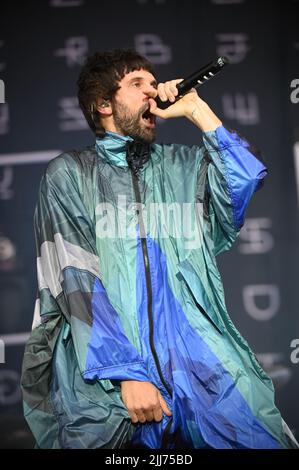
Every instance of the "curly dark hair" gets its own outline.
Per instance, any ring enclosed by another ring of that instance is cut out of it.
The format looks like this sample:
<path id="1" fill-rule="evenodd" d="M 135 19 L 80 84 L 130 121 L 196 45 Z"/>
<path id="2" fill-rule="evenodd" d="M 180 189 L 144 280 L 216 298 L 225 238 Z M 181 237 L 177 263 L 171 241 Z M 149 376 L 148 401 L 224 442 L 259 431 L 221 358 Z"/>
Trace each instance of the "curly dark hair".
<path id="1" fill-rule="evenodd" d="M 144 69 L 154 75 L 154 69 L 152 63 L 131 48 L 127 49 L 114 49 L 101 53 L 98 52 L 87 58 L 86 62 L 82 69 L 77 82 L 78 88 L 78 96 L 79 104 L 92 131 L 98 136 L 103 137 L 105 134 L 105 130 L 101 124 L 100 115 L 97 109 L 97 99 L 111 100 L 119 88 L 119 83 L 126 74 L 135 70 L 139 70 Z"/>

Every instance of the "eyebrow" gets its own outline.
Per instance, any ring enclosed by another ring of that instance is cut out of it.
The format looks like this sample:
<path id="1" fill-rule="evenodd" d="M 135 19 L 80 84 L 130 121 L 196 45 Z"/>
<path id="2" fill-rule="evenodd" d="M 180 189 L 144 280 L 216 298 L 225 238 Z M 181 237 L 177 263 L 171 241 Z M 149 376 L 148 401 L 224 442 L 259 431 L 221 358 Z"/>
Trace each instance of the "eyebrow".
<path id="1" fill-rule="evenodd" d="M 144 77 L 136 76 L 138 77 L 131 78 L 128 83 L 130 84 L 131 83 L 134 81 L 138 80 L 139 81 L 145 80 L 145 78 Z M 156 80 L 152 80 L 150 84 L 155 87 L 157 87 L 157 82 Z"/>

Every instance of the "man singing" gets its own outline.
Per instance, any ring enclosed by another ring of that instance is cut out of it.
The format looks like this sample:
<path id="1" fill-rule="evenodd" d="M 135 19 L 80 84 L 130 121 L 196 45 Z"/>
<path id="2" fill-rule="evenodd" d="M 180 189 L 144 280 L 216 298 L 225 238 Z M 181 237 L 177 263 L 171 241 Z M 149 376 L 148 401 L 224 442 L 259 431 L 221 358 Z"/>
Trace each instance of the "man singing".
<path id="1" fill-rule="evenodd" d="M 275 406 L 272 382 L 262 369 L 248 345 L 232 323 L 226 308 L 222 284 L 215 257 L 232 246 L 244 222 L 245 213 L 252 195 L 261 185 L 267 170 L 251 151 L 249 144 L 235 133 L 229 132 L 207 104 L 192 90 L 176 102 L 178 79 L 157 84 L 151 63 L 131 49 L 117 49 L 91 56 L 81 71 L 78 83 L 78 99 L 83 112 L 96 137 L 95 144 L 83 150 L 66 152 L 51 161 L 42 179 L 35 216 L 39 294 L 37 299 L 32 332 L 25 351 L 22 378 L 25 415 L 40 448 L 251 448 L 290 448 L 298 445 Z M 202 133 L 203 145 L 156 144 L 156 118 L 188 118 Z M 158 109 L 155 99 L 173 103 L 165 110 Z"/>

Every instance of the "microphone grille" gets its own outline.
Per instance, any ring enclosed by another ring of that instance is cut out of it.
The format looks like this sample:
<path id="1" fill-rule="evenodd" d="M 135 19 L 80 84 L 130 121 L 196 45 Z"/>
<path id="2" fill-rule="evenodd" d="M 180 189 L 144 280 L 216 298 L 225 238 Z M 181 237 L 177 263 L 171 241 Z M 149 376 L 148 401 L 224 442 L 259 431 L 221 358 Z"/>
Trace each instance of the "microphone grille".
<path id="1" fill-rule="evenodd" d="M 229 63 L 229 61 L 227 57 L 223 56 L 222 56 L 218 58 L 217 61 L 217 62 L 219 66 L 223 66 Z"/>

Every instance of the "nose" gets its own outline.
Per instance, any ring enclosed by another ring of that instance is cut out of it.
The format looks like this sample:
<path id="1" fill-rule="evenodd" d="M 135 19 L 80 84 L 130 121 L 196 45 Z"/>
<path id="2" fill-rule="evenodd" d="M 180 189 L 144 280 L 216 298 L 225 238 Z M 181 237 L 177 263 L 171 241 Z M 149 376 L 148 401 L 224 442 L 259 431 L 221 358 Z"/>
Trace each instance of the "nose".
<path id="1" fill-rule="evenodd" d="M 158 93 L 157 94 L 157 89 L 152 85 L 151 84 L 147 84 L 144 89 L 143 92 L 149 97 L 155 99 Z"/>

